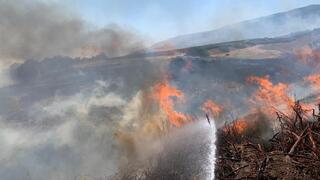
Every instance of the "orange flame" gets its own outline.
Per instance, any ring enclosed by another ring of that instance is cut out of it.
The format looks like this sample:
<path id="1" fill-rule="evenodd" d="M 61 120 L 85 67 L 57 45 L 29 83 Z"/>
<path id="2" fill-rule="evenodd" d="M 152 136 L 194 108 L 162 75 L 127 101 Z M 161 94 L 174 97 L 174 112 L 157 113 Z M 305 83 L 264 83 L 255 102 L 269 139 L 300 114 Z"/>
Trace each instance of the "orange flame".
<path id="1" fill-rule="evenodd" d="M 313 87 L 314 88 L 318 90 L 320 90 L 320 74 L 312 74 L 314 75 L 310 75 L 305 78 L 305 80 L 307 80 Z"/>
<path id="2" fill-rule="evenodd" d="M 86 45 L 88 46 L 83 46 L 81 49 L 81 57 L 90 57 L 95 56 L 103 52 L 102 49 L 96 46 L 92 45 Z"/>
<path id="3" fill-rule="evenodd" d="M 318 64 L 320 61 L 320 52 L 313 49 L 308 46 L 306 46 L 300 49 L 295 50 L 295 53 L 299 60 L 303 63 L 307 65 L 313 66 Z"/>
<path id="4" fill-rule="evenodd" d="M 282 110 L 289 110 L 294 104 L 294 100 L 288 96 L 287 92 L 288 88 L 288 85 L 284 83 L 279 83 L 275 85 L 269 80 L 269 76 L 261 77 L 252 76 L 247 79 L 249 82 L 253 82 L 258 84 L 259 86 L 258 90 L 255 93 L 253 97 L 250 101 L 254 103 L 255 104 L 259 104 L 268 107 L 266 110 L 270 113 L 270 109 L 273 113 L 274 110 L 273 107 L 277 107 L 281 109 Z"/>
<path id="5" fill-rule="evenodd" d="M 243 134 L 247 128 L 248 126 L 248 125 L 245 119 L 240 119 L 233 122 L 233 129 L 239 134 Z"/>
<path id="6" fill-rule="evenodd" d="M 239 135 L 245 134 L 243 133 L 248 129 L 249 125 L 247 121 L 247 119 L 243 118 L 239 118 L 241 119 L 238 119 L 234 121 L 230 124 L 226 126 L 224 126 L 223 131 L 226 132 L 230 131 Z"/>
<path id="7" fill-rule="evenodd" d="M 270 120 L 269 122 L 270 117 L 265 115 L 265 113 L 259 110 L 252 109 L 249 113 L 241 117 L 234 121 L 230 124 L 226 125 L 223 130 L 226 132 L 230 132 L 235 133 L 239 135 L 244 135 L 248 136 L 257 135 L 266 132 L 268 132 L 268 127 L 271 127 Z"/>
<path id="8" fill-rule="evenodd" d="M 189 117 L 186 115 L 182 113 L 178 112 L 174 110 L 174 102 L 172 98 L 174 97 L 178 100 L 184 100 L 184 96 L 183 92 L 178 89 L 171 86 L 170 85 L 168 81 L 164 81 L 164 82 L 156 84 L 154 88 L 153 98 L 159 103 L 159 105 L 162 110 L 166 115 L 171 123 L 177 127 L 181 127 L 187 121 Z"/>
<path id="9" fill-rule="evenodd" d="M 202 105 L 201 110 L 204 111 L 206 113 L 211 114 L 212 116 L 217 118 L 218 117 L 219 117 L 223 110 L 223 108 L 222 107 L 211 100 L 208 100 Z"/>

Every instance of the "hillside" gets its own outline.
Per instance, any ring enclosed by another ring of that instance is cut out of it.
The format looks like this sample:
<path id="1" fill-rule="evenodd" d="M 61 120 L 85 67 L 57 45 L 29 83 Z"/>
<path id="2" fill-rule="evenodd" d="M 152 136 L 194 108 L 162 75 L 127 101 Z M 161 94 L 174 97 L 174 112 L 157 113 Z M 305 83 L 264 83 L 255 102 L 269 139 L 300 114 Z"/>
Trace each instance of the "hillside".
<path id="1" fill-rule="evenodd" d="M 320 27 L 320 5 L 311 5 L 308 6 L 292 10 L 267 16 L 245 21 L 234 24 L 228 25 L 215 30 L 191 34 L 184 35 L 172 38 L 156 44 L 153 47 L 158 49 L 170 47 L 171 48 L 184 48 L 188 47 L 205 45 L 210 44 L 223 42 L 240 40 L 256 38 L 275 37 L 301 31 L 310 30 Z"/>

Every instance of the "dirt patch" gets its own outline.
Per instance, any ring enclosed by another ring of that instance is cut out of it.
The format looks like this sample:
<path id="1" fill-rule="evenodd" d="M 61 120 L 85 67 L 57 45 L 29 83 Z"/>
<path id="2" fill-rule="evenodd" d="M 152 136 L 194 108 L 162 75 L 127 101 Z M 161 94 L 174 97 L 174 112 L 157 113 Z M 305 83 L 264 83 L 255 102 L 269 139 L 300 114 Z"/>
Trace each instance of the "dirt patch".
<path id="1" fill-rule="evenodd" d="M 216 51 L 209 51 L 210 56 L 213 57 L 228 57 L 244 59 L 270 59 L 280 57 L 282 53 L 280 51 L 276 50 L 264 49 L 264 46 L 262 45 L 255 45 L 257 46 L 247 47 L 248 48 L 230 50 L 229 52 L 221 52 L 214 50 Z"/>

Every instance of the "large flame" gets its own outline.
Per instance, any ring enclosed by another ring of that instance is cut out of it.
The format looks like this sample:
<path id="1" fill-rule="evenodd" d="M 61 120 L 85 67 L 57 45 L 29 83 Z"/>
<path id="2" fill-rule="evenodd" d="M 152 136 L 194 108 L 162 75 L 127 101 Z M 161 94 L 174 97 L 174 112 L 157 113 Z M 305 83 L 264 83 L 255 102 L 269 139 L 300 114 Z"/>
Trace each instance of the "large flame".
<path id="1" fill-rule="evenodd" d="M 280 109 L 281 110 L 285 111 L 290 109 L 294 104 L 294 99 L 290 97 L 287 93 L 288 89 L 288 84 L 283 83 L 279 83 L 274 85 L 269 79 L 269 76 L 261 77 L 252 76 L 248 78 L 248 82 L 253 82 L 258 84 L 259 86 L 258 90 L 254 93 L 253 97 L 250 100 L 252 103 L 259 106 L 259 105 L 265 108 L 266 112 L 270 113 L 275 111 L 275 107 Z"/>
<path id="2" fill-rule="evenodd" d="M 219 105 L 211 100 L 208 100 L 202 105 L 201 110 L 208 114 L 209 114 L 216 118 L 220 116 L 220 115 L 223 111 L 223 107 Z"/>
<path id="3" fill-rule="evenodd" d="M 176 88 L 171 86 L 167 80 L 163 82 L 159 83 L 154 86 L 154 89 L 153 98 L 158 102 L 161 109 L 166 115 L 171 123 L 177 127 L 181 126 L 188 121 L 189 117 L 186 115 L 180 112 L 175 111 L 174 106 L 174 102 L 173 98 L 177 98 L 176 99 L 181 101 L 185 100 L 183 92 Z"/>

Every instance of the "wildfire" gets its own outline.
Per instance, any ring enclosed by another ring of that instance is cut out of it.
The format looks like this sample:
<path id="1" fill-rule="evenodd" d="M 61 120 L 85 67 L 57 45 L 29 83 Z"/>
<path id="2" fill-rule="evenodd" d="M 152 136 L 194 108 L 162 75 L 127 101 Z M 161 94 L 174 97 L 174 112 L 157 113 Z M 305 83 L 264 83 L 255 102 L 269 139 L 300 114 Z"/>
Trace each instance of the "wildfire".
<path id="1" fill-rule="evenodd" d="M 245 130 L 246 130 L 248 125 L 245 119 L 240 119 L 238 120 L 233 123 L 233 127 L 235 131 L 239 134 L 243 134 Z"/>
<path id="2" fill-rule="evenodd" d="M 308 76 L 304 79 L 307 80 L 310 84 L 311 82 L 311 84 L 315 89 L 319 90 L 320 88 L 320 74 L 314 74 L 309 76 Z"/>
<path id="3" fill-rule="evenodd" d="M 171 98 L 175 98 L 178 100 L 184 100 L 184 96 L 183 92 L 176 88 L 171 86 L 170 85 L 168 81 L 164 81 L 164 82 L 156 84 L 154 88 L 153 98 L 158 102 L 161 109 L 166 115 L 171 123 L 177 127 L 179 127 L 183 125 L 189 119 L 188 116 L 182 113 L 175 111 L 174 106 L 174 100 Z"/>
<path id="4" fill-rule="evenodd" d="M 236 120 L 232 122 L 232 123 L 228 125 L 223 128 L 223 131 L 228 132 L 228 131 L 231 132 L 235 133 L 239 135 L 245 134 L 244 133 L 248 128 L 249 127 L 248 123 L 248 119 L 241 118 L 241 119 Z"/>
<path id="5" fill-rule="evenodd" d="M 225 126 L 223 130 L 226 132 L 229 132 L 234 133 L 238 135 L 251 136 L 255 135 L 259 136 L 265 133 L 269 132 L 269 131 L 273 124 L 274 123 L 270 121 L 270 116 L 265 114 L 265 113 L 258 109 L 252 109 L 252 110 L 243 116 L 237 119 L 230 124 Z"/>
<path id="6" fill-rule="evenodd" d="M 267 107 L 267 109 L 270 113 L 270 111 L 273 107 L 277 107 L 283 110 L 287 110 L 294 105 L 294 100 L 288 96 L 287 92 L 288 88 L 288 85 L 284 83 L 279 83 L 275 85 L 269 80 L 269 76 L 261 77 L 252 76 L 247 79 L 249 82 L 253 82 L 258 84 L 259 85 L 258 89 L 250 100 L 252 102 L 255 104 L 259 104 Z"/>
<path id="7" fill-rule="evenodd" d="M 95 56 L 101 53 L 102 51 L 102 49 L 97 47 L 98 46 L 90 45 L 86 45 L 88 46 L 83 46 L 81 49 L 81 57 L 90 57 Z"/>
<path id="8" fill-rule="evenodd" d="M 201 110 L 204 111 L 204 112 L 209 114 L 216 118 L 219 117 L 223 110 L 223 108 L 211 100 L 208 100 L 202 105 Z"/>
<path id="9" fill-rule="evenodd" d="M 302 63 L 312 66 L 317 65 L 320 61 L 320 52 L 315 50 L 314 50 L 308 46 L 306 46 L 300 49 L 296 50 L 295 49 L 295 53 L 298 58 Z"/>
<path id="10" fill-rule="evenodd" d="M 254 93 L 253 97 L 249 100 L 254 104 L 264 108 L 259 110 L 263 111 L 265 114 L 270 115 L 275 111 L 290 112 L 291 108 L 295 106 L 296 104 L 295 100 L 288 95 L 287 92 L 289 88 L 289 85 L 284 83 L 279 83 L 275 85 L 269 80 L 269 76 L 264 76 L 266 77 L 249 77 L 248 80 L 250 82 L 254 82 L 258 84 L 259 86 L 258 90 Z M 302 109 L 307 111 L 312 109 L 313 106 L 311 104 L 299 102 L 299 106 L 300 105 Z M 320 84 L 320 83 L 316 81 L 320 79 L 320 75 L 318 76 L 309 76 L 309 81 Z"/>

